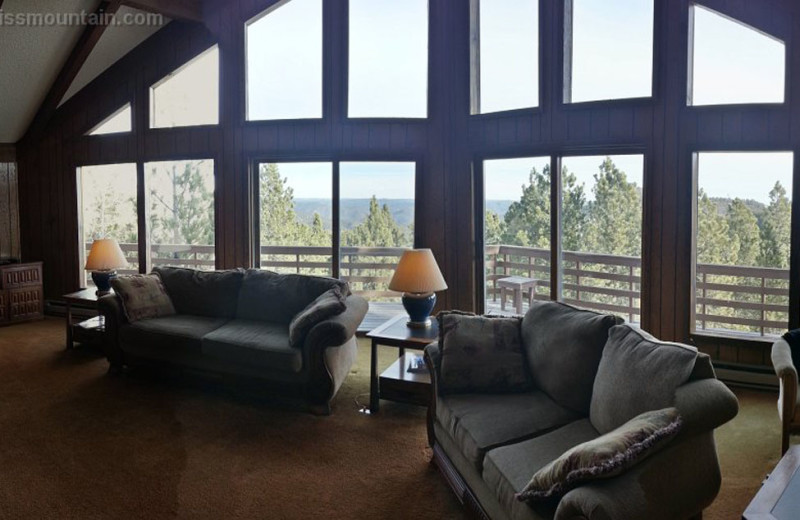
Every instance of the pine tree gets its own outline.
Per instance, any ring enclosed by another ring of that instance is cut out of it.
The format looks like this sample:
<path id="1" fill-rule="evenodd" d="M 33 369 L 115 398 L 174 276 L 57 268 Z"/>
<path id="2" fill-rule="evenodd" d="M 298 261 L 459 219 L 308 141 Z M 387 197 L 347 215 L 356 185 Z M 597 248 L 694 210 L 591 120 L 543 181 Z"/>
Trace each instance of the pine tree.
<path id="1" fill-rule="evenodd" d="M 739 248 L 739 243 L 730 244 L 729 225 L 725 216 L 719 213 L 717 204 L 710 200 L 704 190 L 700 189 L 698 195 L 697 242 L 697 262 L 704 264 L 714 264 L 735 265 L 737 252 Z"/>
<path id="2" fill-rule="evenodd" d="M 534 166 L 529 175 L 529 184 L 522 186 L 522 194 L 519 201 L 512 202 L 504 217 L 504 224 L 500 243 L 538 248 L 549 248 L 550 238 L 550 166 L 546 164 L 540 173 Z"/>
<path id="3" fill-rule="evenodd" d="M 387 204 L 380 206 L 374 194 L 370 200 L 369 213 L 361 223 L 351 229 L 342 231 L 342 240 L 344 245 L 350 246 L 373 247 L 413 247 L 413 240 L 401 226 L 397 224 Z"/>
<path id="4" fill-rule="evenodd" d="M 587 235 L 587 202 L 583 184 L 578 184 L 577 177 L 568 171 L 566 167 L 562 167 L 562 224 L 561 228 L 562 246 L 563 251 L 591 251 L 594 247 Z"/>
<path id="5" fill-rule="evenodd" d="M 504 233 L 505 223 L 496 212 L 490 210 L 486 210 L 485 215 L 485 220 L 484 243 L 490 245 L 496 245 L 501 244 Z"/>
<path id="6" fill-rule="evenodd" d="M 757 266 L 761 245 L 760 231 L 758 225 L 758 221 L 751 209 L 747 206 L 743 200 L 736 198 L 729 205 L 727 211 L 728 229 L 730 244 L 738 244 L 738 251 L 736 251 L 736 265 L 745 266 Z"/>
<path id="7" fill-rule="evenodd" d="M 790 250 L 791 220 L 791 203 L 787 196 L 787 192 L 780 182 L 777 182 L 769 194 L 770 202 L 764 213 L 761 234 L 761 248 L 760 265 L 765 267 L 788 268 Z"/>
<path id="8" fill-rule="evenodd" d="M 626 174 L 617 168 L 608 156 L 599 167 L 599 172 L 594 175 L 595 183 L 593 189 L 595 199 L 589 207 L 587 234 L 588 241 L 591 245 L 589 251 L 614 255 L 641 256 L 641 242 L 642 206 L 641 193 L 636 183 L 628 182 Z"/>

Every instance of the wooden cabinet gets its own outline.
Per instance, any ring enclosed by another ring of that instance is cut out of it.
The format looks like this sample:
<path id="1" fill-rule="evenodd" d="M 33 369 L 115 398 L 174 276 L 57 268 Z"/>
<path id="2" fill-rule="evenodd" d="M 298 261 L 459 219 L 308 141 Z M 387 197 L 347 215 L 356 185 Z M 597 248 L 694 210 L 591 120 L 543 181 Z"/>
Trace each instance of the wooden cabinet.
<path id="1" fill-rule="evenodd" d="M 42 265 L 41 261 L 32 263 L 12 264 L 0 266 L 0 326 L 25 321 L 43 318 L 43 302 Z"/>

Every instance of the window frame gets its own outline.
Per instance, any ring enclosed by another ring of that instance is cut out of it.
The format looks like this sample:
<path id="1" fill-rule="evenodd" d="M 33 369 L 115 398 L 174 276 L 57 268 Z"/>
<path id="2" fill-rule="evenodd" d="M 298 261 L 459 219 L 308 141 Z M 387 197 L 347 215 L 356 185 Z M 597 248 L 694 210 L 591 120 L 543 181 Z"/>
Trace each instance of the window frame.
<path id="1" fill-rule="evenodd" d="M 653 0 L 651 71 L 651 95 L 642 96 L 581 101 L 575 102 L 569 101 L 572 96 L 572 65 L 573 43 L 573 0 L 565 0 L 558 12 L 559 21 L 557 30 L 560 38 L 557 47 L 557 58 L 561 72 L 558 76 L 558 108 L 567 109 L 582 109 L 606 105 L 623 104 L 627 106 L 646 105 L 654 104 L 661 98 L 658 78 L 662 53 L 661 48 L 663 38 L 658 21 L 659 15 L 659 4 L 658 0 Z"/>
<path id="2" fill-rule="evenodd" d="M 341 184 L 340 171 L 340 162 L 403 162 L 414 163 L 415 167 L 414 219 L 415 223 L 413 241 L 414 247 L 419 247 L 423 233 L 423 222 L 420 218 L 420 205 L 415 202 L 420 199 L 422 172 L 424 161 L 420 154 L 399 153 L 337 154 L 278 154 L 251 155 L 248 160 L 249 168 L 248 177 L 250 186 L 248 199 L 250 207 L 248 212 L 249 218 L 248 227 L 251 247 L 249 253 L 251 264 L 255 269 L 261 269 L 260 240 L 260 189 L 258 176 L 260 164 L 266 164 L 323 162 L 332 164 L 332 201 L 331 229 L 332 239 L 332 257 L 331 276 L 339 279 L 341 272 L 340 264 L 341 258 L 340 189 Z"/>
<path id="3" fill-rule="evenodd" d="M 691 180 L 688 192 L 691 213 L 688 225 L 683 228 L 689 233 L 690 245 L 688 264 L 690 285 L 687 292 L 688 324 L 687 336 L 693 344 L 715 348 L 722 344 L 749 347 L 756 346 L 764 348 L 775 342 L 775 336 L 760 336 L 753 334 L 737 334 L 736 332 L 696 330 L 696 300 L 697 230 L 698 206 L 697 202 L 699 174 L 698 156 L 702 153 L 756 153 L 789 152 L 793 153 L 793 163 L 791 201 L 789 279 L 788 329 L 800 328 L 800 280 L 796 275 L 800 270 L 800 251 L 796 251 L 792 244 L 800 243 L 800 206 L 800 187 L 797 182 L 800 175 L 800 148 L 776 145 L 754 146 L 744 146 L 737 144 L 726 145 L 697 143 L 688 147 L 686 158 Z"/>

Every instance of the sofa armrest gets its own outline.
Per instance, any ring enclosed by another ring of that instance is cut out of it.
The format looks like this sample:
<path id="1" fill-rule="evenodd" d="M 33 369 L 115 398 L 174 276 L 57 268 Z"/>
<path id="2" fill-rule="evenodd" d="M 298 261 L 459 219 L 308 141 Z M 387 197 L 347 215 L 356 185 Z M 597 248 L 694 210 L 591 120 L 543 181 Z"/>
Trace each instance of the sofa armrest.
<path id="1" fill-rule="evenodd" d="M 598 480 L 571 490 L 559 501 L 554 520 L 641 520 L 669 520 L 693 518 L 712 503 L 721 486 L 721 475 L 713 435 L 710 431 L 680 442 L 677 438 L 661 451 L 649 457 L 623 474 L 613 478 Z"/>
<path id="2" fill-rule="evenodd" d="M 307 335 L 304 344 L 306 349 L 322 349 L 343 344 L 356 334 L 358 327 L 366 315 L 368 308 L 368 303 L 364 298 L 352 294 L 346 298 L 346 307 L 344 312 L 314 325 Z"/>
<path id="3" fill-rule="evenodd" d="M 731 420 L 738 414 L 738 401 L 734 394 L 723 383 L 716 379 L 702 379 L 684 384 L 676 390 L 675 399 L 675 406 L 678 410 L 683 420 L 683 426 L 677 438 L 678 440 L 697 435 L 705 432 L 709 432 Z"/>
<path id="4" fill-rule="evenodd" d="M 771 351 L 771 358 L 774 370 L 778 378 L 787 380 L 797 382 L 798 378 L 797 367 L 794 366 L 791 353 L 791 347 L 784 339 L 780 339 L 773 344 Z"/>
<path id="5" fill-rule="evenodd" d="M 427 411 L 427 433 L 429 445 L 433 449 L 435 442 L 435 436 L 434 423 L 436 416 L 436 408 L 438 397 L 440 393 L 438 382 L 440 378 L 441 350 L 438 341 L 426 346 L 424 350 L 424 359 L 430 375 L 431 383 L 430 399 Z"/>
<path id="6" fill-rule="evenodd" d="M 119 331 L 121 326 L 127 323 L 127 319 L 123 310 L 120 298 L 115 294 L 108 294 L 98 299 L 98 309 L 100 313 L 104 318 L 105 324 L 105 332 L 103 336 L 103 348 L 113 371 L 121 368 L 123 361 L 123 353 L 119 344 Z"/>

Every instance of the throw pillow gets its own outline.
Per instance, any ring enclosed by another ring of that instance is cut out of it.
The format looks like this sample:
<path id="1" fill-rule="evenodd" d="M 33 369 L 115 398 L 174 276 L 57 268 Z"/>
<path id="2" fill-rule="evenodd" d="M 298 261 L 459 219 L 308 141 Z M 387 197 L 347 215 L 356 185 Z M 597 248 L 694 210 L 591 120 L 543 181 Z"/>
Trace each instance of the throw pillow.
<path id="1" fill-rule="evenodd" d="M 662 342 L 638 328 L 626 324 L 612 328 L 601 359 L 594 385 L 590 410 L 590 419 L 593 426 L 601 433 L 609 432 L 643 412 L 673 406 L 676 388 L 689 381 L 698 356 L 696 348 L 678 343 Z"/>
<path id="2" fill-rule="evenodd" d="M 615 316 L 577 308 L 560 302 L 535 302 L 524 317 L 522 325 L 522 340 L 531 374 L 536 385 L 557 403 L 585 416 L 589 413 L 594 381 L 600 361 L 611 327 L 622 323 L 622 319 Z"/>
<path id="3" fill-rule="evenodd" d="M 498 317 L 480 316 L 457 312 L 440 312 L 437 316 L 439 324 L 439 342 L 441 346 L 441 389 L 447 393 L 482 392 L 508 392 L 528 390 L 532 382 L 528 372 L 521 345 L 520 333 L 521 317 Z"/>
<path id="4" fill-rule="evenodd" d="M 311 329 L 317 324 L 324 320 L 342 313 L 346 309 L 345 297 L 339 287 L 334 287 L 321 294 L 303 310 L 291 320 L 289 328 L 289 337 L 291 346 L 296 347 L 302 346 L 306 336 Z"/>
<path id="5" fill-rule="evenodd" d="M 523 490 L 515 495 L 518 500 L 524 501 L 544 500 L 561 496 L 581 484 L 596 479 L 608 478 L 621 474 L 655 452 L 679 433 L 682 425 L 681 418 L 676 408 L 668 408 L 660 410 L 645 412 L 627 422 L 618 428 L 593 440 L 575 446 L 537 472 Z"/>
<path id="6" fill-rule="evenodd" d="M 176 311 L 160 277 L 153 274 L 147 275 L 124 275 L 115 277 L 111 281 L 111 285 L 115 292 L 120 298 L 124 312 L 128 321 L 132 323 L 139 320 L 174 315 Z"/>

